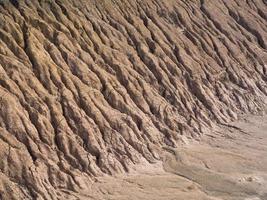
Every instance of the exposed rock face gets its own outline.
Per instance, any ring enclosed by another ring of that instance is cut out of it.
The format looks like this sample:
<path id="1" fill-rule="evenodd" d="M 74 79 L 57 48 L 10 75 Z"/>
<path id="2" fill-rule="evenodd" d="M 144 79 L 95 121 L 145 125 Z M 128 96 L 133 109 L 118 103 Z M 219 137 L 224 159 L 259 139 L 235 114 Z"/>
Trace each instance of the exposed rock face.
<path id="1" fill-rule="evenodd" d="M 188 138 L 197 138 L 209 130 L 217 123 L 225 123 L 245 112 L 257 112 L 263 109 L 267 92 L 267 68 L 266 64 L 267 56 L 267 7 L 264 0 L 196 0 L 192 1 L 180 0 L 148 0 L 144 1 L 130 0 L 103 0 L 99 1 L 73 0 L 0 0 L 0 171 L 0 199 L 62 199 L 66 190 L 78 191 L 87 188 L 95 176 L 125 172 L 134 164 L 142 162 L 153 162 L 159 159 L 160 150 L 162 145 L 176 146 Z"/>

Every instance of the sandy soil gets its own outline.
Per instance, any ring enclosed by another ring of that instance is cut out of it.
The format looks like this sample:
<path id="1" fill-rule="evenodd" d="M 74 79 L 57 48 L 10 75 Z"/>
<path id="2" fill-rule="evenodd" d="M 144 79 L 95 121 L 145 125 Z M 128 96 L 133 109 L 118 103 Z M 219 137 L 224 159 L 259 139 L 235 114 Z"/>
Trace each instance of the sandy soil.
<path id="1" fill-rule="evenodd" d="M 126 176 L 110 177 L 104 177 L 99 179 L 93 184 L 91 189 L 88 193 L 81 196 L 76 195 L 78 199 L 110 199 L 115 200 L 131 199 L 180 200 L 188 199 L 195 200 L 267 200 L 267 116 L 248 116 L 235 123 L 223 125 L 219 128 L 211 135 L 207 134 L 198 142 L 193 142 L 178 149 L 174 149 L 166 148 L 167 151 L 162 155 L 164 162 L 156 164 L 152 166 L 138 167 L 136 171 Z"/>
<path id="2" fill-rule="evenodd" d="M 214 140 L 223 147 L 209 147 L 210 142 L 214 146 L 213 138 L 207 136 L 200 142 L 181 147 L 185 139 L 195 140 L 204 135 L 216 124 L 229 122 L 236 119 L 239 114 L 256 113 L 265 108 L 267 103 L 267 10 L 266 1 L 258 0 L 95 0 L 0 0 L 0 200 L 62 200 L 68 191 L 88 190 L 92 186 L 92 192 L 85 191 L 97 199 L 167 199 L 223 198 L 229 193 L 240 197 L 248 184 L 261 181 L 263 176 L 248 178 L 251 182 L 242 180 L 253 172 L 252 168 L 256 166 L 259 173 L 264 165 L 256 162 L 263 151 L 256 149 L 264 140 L 257 139 L 233 128 L 222 127 Z M 90 186 L 95 177 L 127 173 L 133 164 L 149 162 L 153 163 L 161 161 L 164 157 L 164 164 L 147 166 L 128 176 L 122 176 L 115 179 L 105 178 Z M 257 186 L 243 195 L 252 196 L 263 186 Z M 165 145 L 182 148 L 176 150 L 162 151 Z M 67 190 L 63 195 L 59 190 Z M 250 132 L 246 126 L 243 130 Z M 78 198 L 74 196 L 67 199 Z"/>

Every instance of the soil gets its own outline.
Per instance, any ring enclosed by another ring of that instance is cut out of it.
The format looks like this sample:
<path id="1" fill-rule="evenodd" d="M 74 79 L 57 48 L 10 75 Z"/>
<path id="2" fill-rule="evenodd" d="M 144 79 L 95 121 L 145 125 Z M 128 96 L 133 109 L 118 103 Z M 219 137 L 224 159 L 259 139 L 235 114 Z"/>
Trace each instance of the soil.
<path id="1" fill-rule="evenodd" d="M 243 189 L 264 180 L 264 176 L 245 174 L 247 165 L 263 169 L 264 158 L 259 160 L 265 140 L 256 139 L 258 133 L 246 134 L 250 127 L 241 131 L 237 128 L 226 125 L 246 114 L 261 114 L 266 109 L 267 83 L 267 8 L 265 0 L 87 0 L 0 0 L 0 198 L 7 200 L 29 199 L 52 200 L 64 199 L 66 193 L 74 195 L 97 185 L 95 181 L 105 177 L 124 176 L 136 167 L 153 170 L 163 160 L 165 170 L 182 176 L 171 176 L 160 167 L 161 179 L 157 182 L 154 176 L 143 175 L 145 184 L 155 184 L 155 187 L 147 188 L 150 192 L 143 194 L 175 195 L 185 187 L 197 192 L 188 192 L 197 198 L 230 195 L 258 196 L 263 199 L 265 194 L 258 192 L 263 186 L 252 187 L 243 195 Z M 212 144 L 225 145 L 219 148 L 215 148 L 196 142 L 204 140 L 209 135 Z M 118 179 L 115 189 L 120 191 L 122 183 L 126 187 L 134 185 Z M 160 189 L 160 183 L 165 183 L 171 193 L 167 194 Z M 172 152 L 163 156 L 164 148 Z M 137 191 L 135 199 L 141 197 Z M 239 168 L 232 167 L 231 162 Z M 245 153 L 241 157 L 241 150 Z"/>
<path id="2" fill-rule="evenodd" d="M 126 176 L 108 177 L 99 178 L 93 185 L 89 193 L 92 199 L 96 199 L 125 200 L 129 199 L 160 200 L 182 200 L 186 199 L 195 200 L 267 200 L 267 116 L 246 116 L 246 117 L 229 125 L 233 128 L 222 126 L 211 135 L 206 135 L 199 142 L 195 142 L 173 149 L 168 148 L 162 155 L 164 162 L 148 166 L 139 166 L 132 172 Z M 78 197 L 82 199 L 88 199 L 86 195 Z"/>

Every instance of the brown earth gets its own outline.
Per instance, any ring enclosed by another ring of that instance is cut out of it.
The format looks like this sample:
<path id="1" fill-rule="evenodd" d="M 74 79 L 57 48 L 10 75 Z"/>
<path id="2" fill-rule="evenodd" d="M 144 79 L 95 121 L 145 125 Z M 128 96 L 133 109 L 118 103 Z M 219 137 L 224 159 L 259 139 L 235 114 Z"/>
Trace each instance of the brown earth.
<path id="1" fill-rule="evenodd" d="M 178 147 L 185 143 L 200 140 L 202 135 L 213 134 L 212 130 L 218 125 L 224 125 L 245 113 L 259 113 L 265 108 L 267 91 L 267 20 L 267 5 L 265 0 L 147 0 L 143 1 L 131 0 L 38 0 L 0 0 L 0 199 L 62 199 L 66 192 L 70 193 L 88 190 L 99 176 L 122 174 L 129 171 L 135 166 L 144 166 L 159 162 L 162 158 L 162 147 Z"/>

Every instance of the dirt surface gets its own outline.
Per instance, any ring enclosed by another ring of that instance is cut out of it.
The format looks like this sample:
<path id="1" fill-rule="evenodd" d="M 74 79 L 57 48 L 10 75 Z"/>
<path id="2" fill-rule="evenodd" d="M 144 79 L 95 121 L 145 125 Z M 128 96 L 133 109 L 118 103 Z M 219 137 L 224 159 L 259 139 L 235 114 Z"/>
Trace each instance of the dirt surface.
<path id="1" fill-rule="evenodd" d="M 97 177 L 122 175 L 130 171 L 136 166 L 148 166 L 160 162 L 162 158 L 162 147 L 177 148 L 189 141 L 199 141 L 203 135 L 213 135 L 216 127 L 230 122 L 245 113 L 259 113 L 266 107 L 267 85 L 267 15 L 266 1 L 261 0 L 97 0 L 0 0 L 0 198 L 9 200 L 26 199 L 54 200 L 64 199 L 65 194 L 88 190 Z M 207 185 L 207 191 L 216 190 L 217 186 L 203 181 L 201 175 L 196 174 L 192 177 L 187 177 L 188 173 L 200 167 L 188 168 L 187 164 L 169 163 L 170 170 L 177 165 L 186 177 Z M 232 188 L 233 182 L 223 179 L 226 186 Z M 242 141 L 247 134 L 241 134 L 237 141 Z M 199 151 L 210 151 L 204 148 L 199 147 Z M 202 196 L 208 195 L 198 189 Z M 209 173 L 204 168 L 201 174 Z M 174 179 L 170 178 L 170 189 Z"/>
<path id="2" fill-rule="evenodd" d="M 156 164 L 158 165 L 137 167 L 136 171 L 132 172 L 126 176 L 110 177 L 97 179 L 97 182 L 93 184 L 90 193 L 92 199 L 96 199 L 125 200 L 129 199 L 160 200 L 182 200 L 186 199 L 195 200 L 267 200 L 267 116 L 249 116 L 242 120 L 231 124 L 235 128 L 222 127 L 215 132 L 210 136 L 204 136 L 200 142 L 191 143 L 175 149 L 168 149 L 163 155 L 163 163 Z M 77 196 L 81 199 L 88 199 L 88 196 Z"/>

